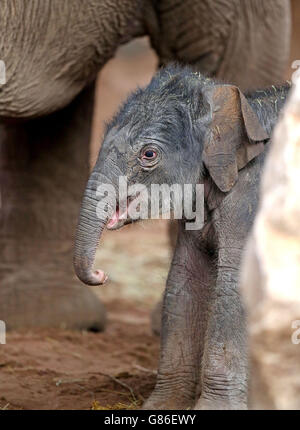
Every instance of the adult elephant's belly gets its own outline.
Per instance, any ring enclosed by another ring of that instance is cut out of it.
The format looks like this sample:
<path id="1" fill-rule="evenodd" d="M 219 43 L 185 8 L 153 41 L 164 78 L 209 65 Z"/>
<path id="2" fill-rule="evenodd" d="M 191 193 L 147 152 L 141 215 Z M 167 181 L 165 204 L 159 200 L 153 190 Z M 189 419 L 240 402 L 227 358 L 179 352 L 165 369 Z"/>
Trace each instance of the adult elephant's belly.
<path id="1" fill-rule="evenodd" d="M 25 47 L 24 51 L 28 51 L 23 54 L 17 45 L 12 44 L 11 49 L 12 54 L 5 55 L 0 45 L 0 59 L 5 62 L 6 76 L 6 83 L 0 86 L 0 117 L 27 118 L 34 118 L 52 113 L 66 106 L 91 82 L 96 79 L 97 72 L 101 66 L 100 62 L 95 61 L 95 54 L 93 46 L 87 46 L 83 55 L 79 54 L 80 59 L 67 49 L 57 48 L 60 52 L 56 52 L 56 48 L 50 49 L 45 49 L 46 54 L 40 51 L 41 47 L 33 49 L 31 53 L 29 47 Z"/>
<path id="2" fill-rule="evenodd" d="M 169 0 L 163 0 L 157 5 L 160 10 L 161 39 L 154 43 L 163 63 L 175 60 L 193 65 L 195 69 L 207 74 L 237 85 L 243 90 L 251 88 L 264 87 L 281 82 L 286 70 L 289 54 L 290 30 L 289 0 L 274 0 L 270 2 L 261 2 L 261 0 L 249 0 L 243 3 L 239 0 L 221 1 L 202 1 L 186 0 L 182 2 L 173 2 Z"/>
<path id="3" fill-rule="evenodd" d="M 48 76 L 47 73 L 33 77 L 24 75 L 14 79 L 10 79 L 7 84 L 0 88 L 0 118 L 33 118 L 49 114 L 58 110 L 69 104 L 74 97 L 80 92 L 84 85 L 70 85 L 64 80 L 54 79 L 49 72 Z"/>
<path id="4" fill-rule="evenodd" d="M 69 2 L 63 2 L 59 0 L 45 1 L 33 0 L 29 2 L 3 0 L 1 4 L 0 25 L 0 60 L 4 61 L 6 72 L 6 83 L 0 86 L 0 117 L 31 118 L 49 114 L 66 106 L 74 99 L 89 82 L 93 81 L 102 65 L 112 56 L 116 44 L 113 36 L 109 40 L 111 44 L 108 48 L 107 34 L 103 35 L 103 29 L 99 24 L 97 15 L 95 11 L 95 1 L 82 2 L 78 0 L 72 0 L 72 8 Z"/>

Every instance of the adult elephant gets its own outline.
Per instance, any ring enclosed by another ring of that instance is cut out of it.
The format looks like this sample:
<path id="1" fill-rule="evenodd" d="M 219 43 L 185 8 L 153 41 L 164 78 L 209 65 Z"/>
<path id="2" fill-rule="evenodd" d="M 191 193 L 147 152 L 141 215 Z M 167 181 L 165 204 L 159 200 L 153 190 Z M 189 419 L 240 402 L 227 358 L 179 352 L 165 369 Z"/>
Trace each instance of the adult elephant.
<path id="1" fill-rule="evenodd" d="M 71 268 L 73 237 L 82 192 L 88 175 L 89 142 L 95 79 L 99 70 L 114 54 L 118 46 L 138 36 L 148 35 L 162 63 L 172 60 L 190 63 L 200 70 L 238 84 L 241 88 L 262 86 L 280 81 L 284 74 L 289 53 L 290 25 L 290 9 L 288 0 L 274 0 L 270 2 L 258 0 L 139 0 L 42 0 L 0 0 L 0 59 L 6 63 L 7 83 L 0 87 L 0 184 L 1 188 L 0 263 L 0 319 L 6 321 L 8 328 L 45 326 L 100 329 L 104 322 L 104 312 L 101 304 L 90 291 L 78 284 Z"/>

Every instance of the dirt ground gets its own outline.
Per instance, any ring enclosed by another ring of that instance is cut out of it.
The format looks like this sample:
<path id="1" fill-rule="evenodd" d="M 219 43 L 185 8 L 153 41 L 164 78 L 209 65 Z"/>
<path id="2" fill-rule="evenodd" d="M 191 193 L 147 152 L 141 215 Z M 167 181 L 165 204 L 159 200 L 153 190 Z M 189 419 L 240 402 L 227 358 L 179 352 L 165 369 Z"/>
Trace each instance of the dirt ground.
<path id="1" fill-rule="evenodd" d="M 149 312 L 161 296 L 164 286 L 170 261 L 170 254 L 166 222 L 146 222 L 127 227 L 118 232 L 105 232 L 96 260 L 101 261 L 101 266 L 110 276 L 110 282 L 105 286 L 94 291 L 106 305 L 108 316 L 107 330 L 102 333 L 80 332 L 72 332 L 64 330 L 41 330 L 8 333 L 6 345 L 0 345 L 0 368 L 1 382 L 0 409 L 101 409 L 138 408 L 154 387 L 159 351 L 159 339 L 151 334 Z M 120 50 L 116 58 L 109 63 L 102 72 L 98 84 L 95 117 L 92 138 L 91 166 L 95 161 L 103 130 L 103 122 L 109 119 L 127 94 L 138 85 L 146 85 L 155 70 L 157 59 L 145 40 L 141 40 Z M 300 6 L 295 21 L 295 38 L 292 50 L 292 59 L 300 59 L 298 38 L 299 30 Z M 287 70 L 287 76 L 293 71 Z"/>
<path id="2" fill-rule="evenodd" d="M 148 397 L 155 384 L 155 377 L 158 361 L 159 339 L 152 335 L 150 328 L 150 311 L 161 295 L 164 286 L 170 259 L 166 226 L 163 222 L 148 222 L 140 225 L 130 226 L 119 232 L 106 232 L 97 259 L 110 275 L 110 282 L 102 288 L 94 289 L 106 306 L 108 319 L 106 331 L 102 333 L 76 332 L 61 330 L 39 330 L 7 333 L 6 345 L 0 345 L 0 368 L 1 382 L 0 409 L 124 409 L 139 408 L 144 399 Z"/>
<path id="3" fill-rule="evenodd" d="M 150 313 L 145 309 L 139 309 L 135 303 L 115 301 L 108 303 L 109 321 L 106 333 L 76 332 L 60 330 L 37 330 L 33 332 L 15 333 L 9 334 L 6 347 L 1 346 L 0 362 L 1 378 L 1 386 L 0 409 L 92 409 L 119 409 L 138 408 L 154 387 L 158 352 L 158 341 L 150 334 L 148 317 Z"/>

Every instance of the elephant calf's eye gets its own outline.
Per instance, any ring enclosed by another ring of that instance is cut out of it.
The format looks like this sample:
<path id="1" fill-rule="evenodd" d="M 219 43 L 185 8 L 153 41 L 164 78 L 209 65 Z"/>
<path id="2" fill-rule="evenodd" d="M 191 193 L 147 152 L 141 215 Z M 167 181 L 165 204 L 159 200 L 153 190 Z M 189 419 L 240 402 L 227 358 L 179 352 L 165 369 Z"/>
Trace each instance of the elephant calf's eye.
<path id="1" fill-rule="evenodd" d="M 158 162 L 160 157 L 159 156 L 159 150 L 155 148 L 150 147 L 146 147 L 145 149 L 144 147 L 140 154 L 139 160 L 142 167 L 147 170 L 154 167 Z"/>
<path id="2" fill-rule="evenodd" d="M 147 159 L 152 160 L 156 158 L 157 154 L 154 150 L 149 149 L 145 151 L 143 156 L 142 157 L 143 159 Z"/>

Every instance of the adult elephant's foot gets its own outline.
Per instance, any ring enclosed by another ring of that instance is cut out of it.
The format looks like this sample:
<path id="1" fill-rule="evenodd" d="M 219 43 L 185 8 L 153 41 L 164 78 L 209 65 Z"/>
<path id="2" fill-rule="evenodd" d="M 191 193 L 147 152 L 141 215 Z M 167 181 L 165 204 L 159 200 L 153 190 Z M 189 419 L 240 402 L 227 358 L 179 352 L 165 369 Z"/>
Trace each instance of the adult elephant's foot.
<path id="1" fill-rule="evenodd" d="M 1 286 L 0 319 L 6 323 L 7 329 L 15 329 L 44 327 L 74 329 L 84 329 L 94 331 L 101 331 L 105 328 L 106 317 L 105 308 L 96 295 L 89 289 L 85 287 L 75 280 L 63 278 L 62 274 L 54 272 L 51 280 L 48 272 L 31 265 L 26 267 L 20 268 L 5 278 Z"/>
<path id="2" fill-rule="evenodd" d="M 49 327 L 61 327 L 102 330 L 104 326 L 105 312 L 98 298 L 74 276 L 72 260 L 74 238 L 81 199 L 89 172 L 89 147 L 90 125 L 92 114 L 94 88 L 89 88 L 82 93 L 66 108 L 47 117 L 23 122 L 0 121 L 0 269 L 0 319 L 5 321 L 8 328 Z"/>

